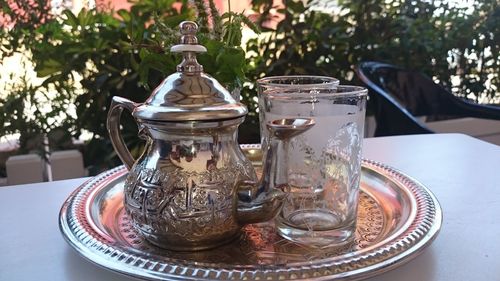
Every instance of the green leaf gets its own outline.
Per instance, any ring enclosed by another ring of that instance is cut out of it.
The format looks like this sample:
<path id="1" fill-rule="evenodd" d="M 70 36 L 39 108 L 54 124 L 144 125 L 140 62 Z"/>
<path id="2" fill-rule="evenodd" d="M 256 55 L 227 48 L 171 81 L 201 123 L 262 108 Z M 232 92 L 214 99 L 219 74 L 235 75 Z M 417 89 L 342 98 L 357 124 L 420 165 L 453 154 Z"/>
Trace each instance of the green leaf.
<path id="1" fill-rule="evenodd" d="M 221 51 L 217 57 L 217 63 L 223 66 L 224 67 L 229 67 L 234 69 L 239 68 L 240 68 L 245 65 L 246 60 L 245 59 L 245 53 L 241 48 L 233 47 L 224 47 Z"/>
<path id="2" fill-rule="evenodd" d="M 129 22 L 131 21 L 131 17 L 130 12 L 124 9 L 121 9 L 117 11 L 117 14 L 124 20 L 122 21 Z"/>
<path id="3" fill-rule="evenodd" d="M 301 1 L 293 2 L 295 1 L 287 1 L 286 4 L 290 11 L 294 13 L 299 14 L 303 13 L 305 10 L 305 8 L 303 2 Z"/>
<path id="4" fill-rule="evenodd" d="M 66 16 L 65 24 L 66 23 L 70 25 L 74 28 L 79 25 L 79 21 L 78 19 L 71 10 L 67 10 L 67 9 L 63 11 L 62 14 Z"/>
<path id="5" fill-rule="evenodd" d="M 58 61 L 54 59 L 49 59 L 35 67 L 35 71 L 37 72 L 37 76 L 40 77 L 45 77 L 56 73 L 61 71 L 62 69 L 62 64 Z"/>

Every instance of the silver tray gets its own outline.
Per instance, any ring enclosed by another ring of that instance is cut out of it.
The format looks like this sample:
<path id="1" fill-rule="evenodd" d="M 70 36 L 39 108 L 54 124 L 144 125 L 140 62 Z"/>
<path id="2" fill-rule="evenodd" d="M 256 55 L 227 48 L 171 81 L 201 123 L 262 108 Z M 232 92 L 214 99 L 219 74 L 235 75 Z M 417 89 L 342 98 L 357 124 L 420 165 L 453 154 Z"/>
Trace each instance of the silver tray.
<path id="1" fill-rule="evenodd" d="M 84 183 L 72 193 L 62 207 L 59 220 L 60 228 L 65 239 L 80 254 L 92 262 L 111 270 L 131 276 L 152 280 L 328 280 L 336 279 L 357 280 L 376 275 L 403 264 L 418 255 L 438 234 L 442 221 L 442 212 L 437 200 L 429 190 L 413 179 L 387 166 L 364 159 L 362 167 L 361 191 L 355 242 L 342 248 L 323 250 L 297 245 L 278 236 L 271 222 L 245 226 L 240 239 L 214 250 L 194 252 L 176 252 L 159 249 L 143 240 L 131 226 L 123 208 L 123 186 L 127 170 L 122 166 L 103 173 Z M 261 156 L 259 146 L 244 146 L 244 151 L 257 165 Z"/>

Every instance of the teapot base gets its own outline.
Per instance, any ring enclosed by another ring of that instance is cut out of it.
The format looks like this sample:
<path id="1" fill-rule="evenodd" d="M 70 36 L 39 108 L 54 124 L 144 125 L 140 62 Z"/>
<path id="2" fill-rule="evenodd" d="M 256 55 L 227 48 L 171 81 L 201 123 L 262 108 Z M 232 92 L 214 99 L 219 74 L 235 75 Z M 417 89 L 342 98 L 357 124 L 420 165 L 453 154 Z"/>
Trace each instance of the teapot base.
<path id="1" fill-rule="evenodd" d="M 242 232 L 239 230 L 230 236 L 211 240 L 207 241 L 181 241 L 178 239 L 172 239 L 172 237 L 167 237 L 158 235 L 148 234 L 141 233 L 144 238 L 151 244 L 155 246 L 166 250 L 177 251 L 201 251 L 216 248 L 221 246 L 232 242 L 240 237 Z"/>

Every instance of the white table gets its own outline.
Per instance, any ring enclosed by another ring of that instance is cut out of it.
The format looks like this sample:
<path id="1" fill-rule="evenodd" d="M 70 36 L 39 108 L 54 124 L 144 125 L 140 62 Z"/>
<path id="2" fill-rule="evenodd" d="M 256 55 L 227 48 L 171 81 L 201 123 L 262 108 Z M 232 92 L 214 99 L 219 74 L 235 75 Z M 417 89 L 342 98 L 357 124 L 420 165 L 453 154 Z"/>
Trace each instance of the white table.
<path id="1" fill-rule="evenodd" d="M 368 280 L 382 280 L 389 281 L 404 280 L 408 281 L 417 280 L 500 280 L 500 146 L 492 145 L 464 135 L 454 134 L 438 134 L 365 139 L 364 158 L 383 162 L 402 171 L 418 180 L 429 188 L 437 197 L 441 204 L 444 214 L 444 220 L 441 232 L 433 244 L 415 259 L 396 269 Z M 58 230 L 58 212 L 66 197 L 85 180 L 81 179 L 5 187 L 0 187 L 0 280 L 75 280 L 137 280 L 102 269 L 80 257 L 64 240 Z"/>

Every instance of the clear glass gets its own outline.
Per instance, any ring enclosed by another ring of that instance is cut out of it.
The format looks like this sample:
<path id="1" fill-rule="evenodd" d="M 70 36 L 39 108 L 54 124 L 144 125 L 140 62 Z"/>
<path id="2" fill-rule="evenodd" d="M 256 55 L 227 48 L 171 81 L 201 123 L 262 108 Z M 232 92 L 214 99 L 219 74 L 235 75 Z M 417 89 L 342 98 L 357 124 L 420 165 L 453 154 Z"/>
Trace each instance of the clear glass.
<path id="1" fill-rule="evenodd" d="M 265 124 L 282 118 L 312 118 L 315 124 L 311 129 L 283 143 L 278 151 L 279 163 L 288 164 L 280 166 L 289 169 L 276 171 L 274 180 L 277 186 L 282 186 L 288 195 L 283 208 L 276 219 L 277 229 L 280 235 L 292 241 L 318 247 L 326 247 L 343 245 L 352 241 L 355 233 L 361 165 L 361 153 L 367 95 L 367 90 L 363 87 L 338 85 L 333 83 L 328 85 L 322 84 L 317 85 L 296 83 L 294 76 L 264 78 L 258 81 L 260 123 Z M 268 131 L 261 127 L 262 147 L 269 141 Z"/>

